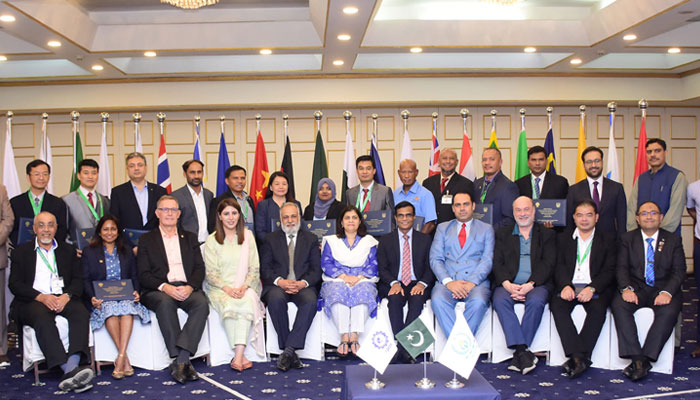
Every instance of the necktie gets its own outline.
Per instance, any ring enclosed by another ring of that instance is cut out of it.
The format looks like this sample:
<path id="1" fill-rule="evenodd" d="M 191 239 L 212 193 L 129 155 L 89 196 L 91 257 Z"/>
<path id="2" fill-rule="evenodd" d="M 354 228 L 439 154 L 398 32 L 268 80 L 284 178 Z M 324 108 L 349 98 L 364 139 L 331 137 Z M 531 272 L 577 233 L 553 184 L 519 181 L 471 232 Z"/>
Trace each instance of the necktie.
<path id="1" fill-rule="evenodd" d="M 535 199 L 539 199 L 540 197 L 540 189 L 539 184 L 541 180 L 541 178 L 537 177 L 535 179 Z"/>
<path id="2" fill-rule="evenodd" d="M 402 235 L 404 239 L 403 250 L 402 262 L 401 273 L 401 281 L 404 286 L 408 286 L 411 281 L 411 258 L 409 241 L 408 240 L 409 238 L 407 234 Z"/>
<path id="3" fill-rule="evenodd" d="M 600 205 L 600 197 L 598 189 L 598 184 L 600 183 L 596 181 L 594 182 L 593 183 L 594 187 L 593 190 L 592 199 L 596 204 L 597 207 L 601 206 Z"/>
<path id="4" fill-rule="evenodd" d="M 289 265 L 289 271 L 287 279 L 290 280 L 296 280 L 296 278 L 294 270 L 294 259 L 295 245 L 294 236 L 296 235 L 290 234 L 289 237 L 290 241 L 288 245 Z"/>
<path id="5" fill-rule="evenodd" d="M 447 180 L 448 182 L 448 178 L 442 178 L 441 181 L 441 193 L 445 191 Z"/>
<path id="6" fill-rule="evenodd" d="M 34 197 L 34 202 L 36 207 L 39 207 L 40 203 L 40 201 L 39 197 Z"/>
<path id="7" fill-rule="evenodd" d="M 87 197 L 90 204 L 94 209 L 95 205 L 96 204 L 94 204 L 92 192 L 88 192 Z"/>
<path id="8" fill-rule="evenodd" d="M 363 188 L 363 198 L 362 200 L 363 204 L 366 200 L 365 206 L 362 211 L 365 212 L 365 211 L 369 211 L 370 203 L 370 202 L 371 201 L 367 200 L 368 192 L 369 191 L 367 188 Z"/>
<path id="9" fill-rule="evenodd" d="M 646 240 L 648 244 L 646 254 L 646 261 L 645 278 L 646 284 L 650 286 L 654 286 L 655 277 L 654 276 L 654 248 L 652 244 L 654 238 L 647 238 Z"/>
<path id="10" fill-rule="evenodd" d="M 460 247 L 463 248 L 466 242 L 467 235 L 466 234 L 466 224 L 462 222 L 462 226 L 460 231 L 458 235 L 458 239 L 460 244 Z"/>

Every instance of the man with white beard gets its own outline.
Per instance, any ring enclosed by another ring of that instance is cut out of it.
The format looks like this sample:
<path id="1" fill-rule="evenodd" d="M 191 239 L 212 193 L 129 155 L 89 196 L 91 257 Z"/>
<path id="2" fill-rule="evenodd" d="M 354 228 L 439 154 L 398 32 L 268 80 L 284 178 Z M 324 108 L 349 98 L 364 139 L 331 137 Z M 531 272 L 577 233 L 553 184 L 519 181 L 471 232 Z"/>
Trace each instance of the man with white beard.
<path id="1" fill-rule="evenodd" d="M 318 295 L 318 287 L 321 281 L 320 252 L 317 236 L 305 230 L 300 230 L 300 218 L 298 205 L 293 202 L 285 202 L 280 209 L 281 230 L 269 233 L 263 242 L 260 253 L 260 274 L 263 285 L 261 298 L 267 306 L 274 327 L 277 333 L 279 348 L 284 350 L 277 363 L 278 370 L 286 371 L 292 368 L 302 368 L 302 364 L 297 355 L 295 350 L 303 349 L 307 332 L 316 314 L 316 306 Z M 290 331 L 286 304 L 291 301 L 295 303 L 298 309 L 292 329 Z"/>

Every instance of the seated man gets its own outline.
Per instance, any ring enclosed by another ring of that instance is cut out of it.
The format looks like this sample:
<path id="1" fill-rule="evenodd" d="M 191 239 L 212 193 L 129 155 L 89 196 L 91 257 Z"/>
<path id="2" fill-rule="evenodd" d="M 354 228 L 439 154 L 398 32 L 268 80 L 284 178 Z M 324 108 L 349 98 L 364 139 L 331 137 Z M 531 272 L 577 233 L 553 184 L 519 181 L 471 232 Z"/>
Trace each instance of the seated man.
<path id="1" fill-rule="evenodd" d="M 279 347 L 283 352 L 278 359 L 277 368 L 285 372 L 292 368 L 302 368 L 302 364 L 295 351 L 304 348 L 307 333 L 316 314 L 316 307 L 318 295 L 317 288 L 321 280 L 320 253 L 317 236 L 305 230 L 300 230 L 300 220 L 299 209 L 296 203 L 288 202 L 283 204 L 280 210 L 281 229 L 267 234 L 261 249 L 260 275 L 263 282 L 262 298 L 268 308 L 271 320 L 277 334 Z M 294 302 L 298 310 L 291 332 L 289 326 L 287 303 L 290 301 Z"/>
<path id="2" fill-rule="evenodd" d="M 140 237 L 137 261 L 139 281 L 142 289 L 141 300 L 144 305 L 155 312 L 170 357 L 175 359 L 168 368 L 174 380 L 181 384 L 199 379 L 189 360 L 196 351 L 206 324 L 209 311 L 206 295 L 201 289 L 205 273 L 205 268 L 196 234 L 178 229 L 178 220 L 180 213 L 177 200 L 169 195 L 164 195 L 158 200 L 155 214 L 159 221 L 158 227 Z M 181 330 L 177 314 L 178 307 L 188 313 L 187 321 Z"/>
<path id="3" fill-rule="evenodd" d="M 414 230 L 415 212 L 414 206 L 409 201 L 402 201 L 395 206 L 395 217 L 398 230 L 394 231 L 380 239 L 377 249 L 377 255 L 379 279 L 377 286 L 379 297 L 388 299 L 388 310 L 392 329 L 394 336 L 414 320 L 419 317 L 428 298 L 435 279 L 430 266 L 430 253 L 431 239 L 429 235 Z M 416 361 L 402 348 L 397 354 L 403 362 L 412 363 Z M 404 321 L 403 307 L 408 303 L 408 312 Z"/>
<path id="4" fill-rule="evenodd" d="M 538 360 L 536 356 L 528 349 L 540 324 L 543 312 L 549 298 L 552 283 L 551 278 L 556 258 L 555 246 L 556 242 L 555 232 L 535 222 L 535 207 L 532 200 L 525 196 L 519 196 L 512 205 L 515 223 L 501 227 L 496 233 L 496 242 L 494 251 L 493 272 L 494 282 L 493 305 L 504 331 L 508 348 L 516 350 L 508 369 L 526 374 L 534 369 Z M 524 303 L 525 309 L 521 324 L 515 314 L 514 307 L 516 302 Z"/>
<path id="5" fill-rule="evenodd" d="M 576 207 L 573 214 L 576 229 L 564 231 L 557 239 L 557 262 L 554 272 L 555 291 L 550 303 L 550 307 L 566 356 L 570 358 L 563 366 L 565 374 L 571 378 L 579 377 L 591 364 L 591 356 L 605 321 L 607 308 L 615 292 L 615 272 L 617 252 L 615 235 L 594 229 L 598 219 L 596 203 L 591 200 L 582 200 Z M 587 314 L 582 329 L 578 332 L 571 316 L 572 311 L 577 304 L 582 304 Z"/>
<path id="6" fill-rule="evenodd" d="M 37 239 L 18 246 L 13 251 L 9 287 L 14 296 L 9 317 L 17 322 L 19 326 L 28 325 L 35 330 L 37 340 L 49 369 L 59 366 L 64 372 L 59 384 L 59 389 L 66 392 L 72 390 L 79 393 L 92 388 L 93 371 L 88 368 L 81 369 L 79 365 L 81 360 L 87 363 L 90 355 L 88 347 L 89 327 L 89 314 L 80 299 L 83 289 L 82 270 L 74 248 L 63 242 L 58 242 L 55 238 L 58 226 L 56 219 L 51 213 L 44 211 L 35 215 L 33 227 Z M 69 346 L 66 353 L 54 320 L 58 314 L 67 319 L 69 328 Z"/>
<path id="7" fill-rule="evenodd" d="M 487 279 L 492 267 L 494 244 L 494 232 L 490 225 L 472 218 L 475 206 L 471 193 L 456 193 L 453 198 L 452 208 L 455 215 L 455 219 L 438 225 L 430 251 L 430 266 L 438 281 L 432 291 L 431 297 L 433 311 L 445 335 L 449 336 L 456 319 L 454 308 L 457 302 L 465 302 L 464 316 L 472 332 L 476 333 L 489 305 L 490 293 L 490 283 Z"/>
<path id="8" fill-rule="evenodd" d="M 622 235 L 617 260 L 617 282 L 621 294 L 614 296 L 611 307 L 616 326 L 619 344 L 619 357 L 632 359 L 631 363 L 623 370 L 623 374 L 634 382 L 646 377 L 651 369 L 651 361 L 656 361 L 675 325 L 681 309 L 682 301 L 681 285 L 686 273 L 685 257 L 680 236 L 660 228 L 663 217 L 657 204 L 650 201 L 641 204 L 638 209 L 636 219 L 640 227 Z M 639 342 L 633 313 L 643 307 L 651 307 L 654 312 L 654 320 L 649 330 L 643 348 Z"/>

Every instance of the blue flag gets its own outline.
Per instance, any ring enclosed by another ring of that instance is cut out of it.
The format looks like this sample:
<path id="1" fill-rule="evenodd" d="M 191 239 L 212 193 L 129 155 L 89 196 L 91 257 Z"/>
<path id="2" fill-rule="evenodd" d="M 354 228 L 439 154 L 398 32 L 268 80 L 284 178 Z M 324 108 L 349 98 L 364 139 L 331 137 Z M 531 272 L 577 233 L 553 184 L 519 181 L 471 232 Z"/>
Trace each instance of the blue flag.
<path id="1" fill-rule="evenodd" d="M 383 170 L 377 149 L 376 142 L 376 138 L 373 134 L 370 151 L 370 155 L 373 159 L 376 165 L 376 170 L 375 174 L 374 179 L 378 184 L 386 185 Z"/>
<path id="2" fill-rule="evenodd" d="M 224 134 L 222 131 L 220 139 L 220 145 L 218 159 L 216 193 L 216 197 L 224 193 L 228 190 L 225 180 L 226 176 L 225 175 L 226 170 L 230 167 L 230 163 L 225 142 Z"/>
<path id="3" fill-rule="evenodd" d="M 556 161 L 554 145 L 553 138 L 553 134 L 551 125 L 547 134 L 544 145 L 546 156 L 547 161 L 546 168 L 547 171 L 556 174 Z"/>

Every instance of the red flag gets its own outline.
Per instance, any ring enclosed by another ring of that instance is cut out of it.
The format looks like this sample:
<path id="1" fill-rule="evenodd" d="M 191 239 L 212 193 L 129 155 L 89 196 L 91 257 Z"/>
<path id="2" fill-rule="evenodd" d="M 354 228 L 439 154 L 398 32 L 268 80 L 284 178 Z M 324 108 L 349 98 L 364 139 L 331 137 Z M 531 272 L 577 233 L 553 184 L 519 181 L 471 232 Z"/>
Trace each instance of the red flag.
<path id="1" fill-rule="evenodd" d="M 266 152 L 263 139 L 259 130 L 258 132 L 256 146 L 254 165 L 250 185 L 250 194 L 256 207 L 259 202 L 263 200 L 268 186 L 270 175 L 267 160 Z"/>
<path id="2" fill-rule="evenodd" d="M 646 146 L 647 138 L 645 126 L 645 117 L 642 117 L 637 153 L 633 183 L 634 184 L 640 175 L 648 170 L 648 165 L 646 155 Z"/>
<path id="3" fill-rule="evenodd" d="M 436 129 L 437 117 L 434 117 L 433 120 L 432 139 L 431 148 L 431 154 L 429 162 L 429 168 L 428 172 L 429 176 L 432 176 L 440 173 L 441 171 L 439 166 L 439 162 L 440 152 Z"/>

